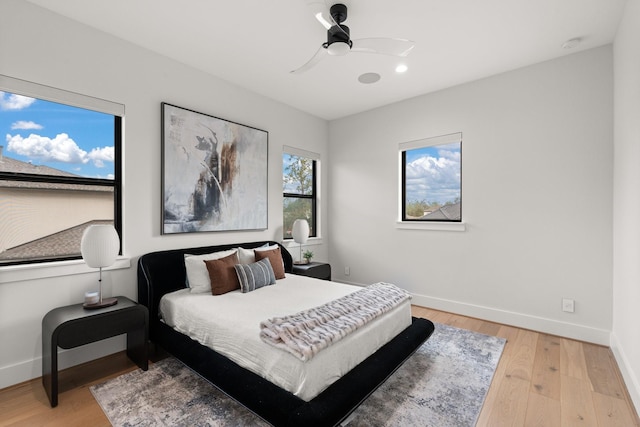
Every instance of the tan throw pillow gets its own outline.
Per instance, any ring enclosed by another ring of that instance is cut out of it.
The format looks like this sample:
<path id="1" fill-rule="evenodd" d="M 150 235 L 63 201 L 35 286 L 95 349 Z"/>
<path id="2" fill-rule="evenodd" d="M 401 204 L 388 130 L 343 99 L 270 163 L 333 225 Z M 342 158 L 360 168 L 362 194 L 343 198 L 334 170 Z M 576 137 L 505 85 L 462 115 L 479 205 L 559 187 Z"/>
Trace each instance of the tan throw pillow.
<path id="1" fill-rule="evenodd" d="M 275 279 L 282 279 L 286 277 L 285 274 L 284 265 L 280 249 L 280 246 L 270 250 L 254 250 L 256 262 L 267 257 L 270 262 L 275 275 Z"/>
<path id="2" fill-rule="evenodd" d="M 240 288 L 240 284 L 234 267 L 238 262 L 236 252 L 226 257 L 214 260 L 204 260 L 207 269 L 209 274 L 211 285 L 212 295 L 221 295 Z"/>

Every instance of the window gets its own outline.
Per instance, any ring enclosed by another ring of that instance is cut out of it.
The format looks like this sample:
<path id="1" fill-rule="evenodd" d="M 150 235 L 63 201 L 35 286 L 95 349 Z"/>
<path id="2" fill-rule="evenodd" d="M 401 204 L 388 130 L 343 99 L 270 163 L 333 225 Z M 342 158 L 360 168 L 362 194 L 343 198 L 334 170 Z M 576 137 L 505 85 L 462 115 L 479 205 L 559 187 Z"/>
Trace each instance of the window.
<path id="1" fill-rule="evenodd" d="M 401 221 L 408 221 L 461 222 L 462 218 L 461 177 L 461 159 L 462 137 L 460 133 L 402 143 L 399 147 L 400 157 L 401 183 L 401 206 L 400 215 Z"/>
<path id="2" fill-rule="evenodd" d="M 316 213 L 317 195 L 317 171 L 319 160 L 319 155 L 290 147 L 285 147 L 283 155 L 283 239 L 291 239 L 293 222 L 297 219 L 306 219 L 310 225 L 310 237 L 317 237 L 317 217 Z"/>
<path id="3" fill-rule="evenodd" d="M 123 106 L 105 101 L 6 77 L 0 75 L 0 130 L 5 139 L 0 145 L 0 265 L 24 264 L 80 258 L 80 240 L 85 227 L 96 223 L 111 223 L 121 235 L 120 184 L 120 153 Z"/>

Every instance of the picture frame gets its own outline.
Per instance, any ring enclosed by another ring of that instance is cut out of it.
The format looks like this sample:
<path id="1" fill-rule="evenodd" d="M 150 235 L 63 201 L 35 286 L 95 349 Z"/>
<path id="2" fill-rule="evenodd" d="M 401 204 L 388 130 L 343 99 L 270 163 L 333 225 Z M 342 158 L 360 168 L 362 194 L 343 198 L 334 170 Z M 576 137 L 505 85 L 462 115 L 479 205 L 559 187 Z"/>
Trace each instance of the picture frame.
<path id="1" fill-rule="evenodd" d="M 162 234 L 251 230 L 265 230 L 268 226 L 268 132 L 263 130 L 163 102 L 161 106 L 162 128 Z"/>

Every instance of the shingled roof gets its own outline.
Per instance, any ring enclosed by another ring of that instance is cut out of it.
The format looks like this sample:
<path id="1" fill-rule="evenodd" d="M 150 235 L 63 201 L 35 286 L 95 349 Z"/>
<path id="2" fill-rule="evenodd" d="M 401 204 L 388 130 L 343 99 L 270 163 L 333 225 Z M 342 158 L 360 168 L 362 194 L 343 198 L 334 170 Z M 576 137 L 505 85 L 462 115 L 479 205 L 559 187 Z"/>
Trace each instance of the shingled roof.
<path id="1" fill-rule="evenodd" d="M 54 176 L 81 177 L 75 174 L 42 165 L 35 165 L 29 162 L 26 162 L 4 156 L 3 151 L 3 146 L 0 146 L 0 171 L 5 172 L 27 174 L 47 175 Z"/>
<path id="2" fill-rule="evenodd" d="M 440 220 L 459 221 L 461 218 L 461 203 L 455 203 L 442 206 L 442 207 L 437 210 L 427 214 L 420 219 L 435 220 Z"/>
<path id="3" fill-rule="evenodd" d="M 62 177 L 82 178 L 81 176 L 46 166 L 42 165 L 37 165 L 12 158 L 3 155 L 3 146 L 0 146 L 0 172 L 23 174 L 42 175 Z M 9 180 L 0 180 L 0 187 L 9 188 L 36 189 L 63 190 L 103 191 L 113 191 L 113 188 L 109 186 L 96 186 L 73 184 L 40 182 Z"/>
<path id="4" fill-rule="evenodd" d="M 61 231 L 20 245 L 6 250 L 0 254 L 0 259 L 5 261 L 30 259 L 31 260 L 71 256 L 79 256 L 81 253 L 80 247 L 81 239 L 85 229 L 89 226 L 95 224 L 102 224 L 113 225 L 113 220 L 93 220 Z"/>

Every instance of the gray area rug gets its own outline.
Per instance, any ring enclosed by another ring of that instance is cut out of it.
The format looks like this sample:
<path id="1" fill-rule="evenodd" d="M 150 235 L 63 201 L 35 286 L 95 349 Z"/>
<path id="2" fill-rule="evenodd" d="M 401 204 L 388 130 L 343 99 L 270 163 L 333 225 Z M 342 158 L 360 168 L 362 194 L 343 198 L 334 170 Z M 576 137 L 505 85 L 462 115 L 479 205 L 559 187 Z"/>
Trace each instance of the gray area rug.
<path id="1" fill-rule="evenodd" d="M 436 323 L 436 328 L 431 338 L 399 369 L 349 417 L 348 427 L 401 426 L 463 427 L 475 425 L 505 343 L 504 339 Z M 109 381 L 90 387 L 91 391 L 113 425 L 119 426 L 269 426 L 267 423 L 221 392 L 177 360 L 171 357 L 149 366 L 149 371 L 136 370 Z"/>

